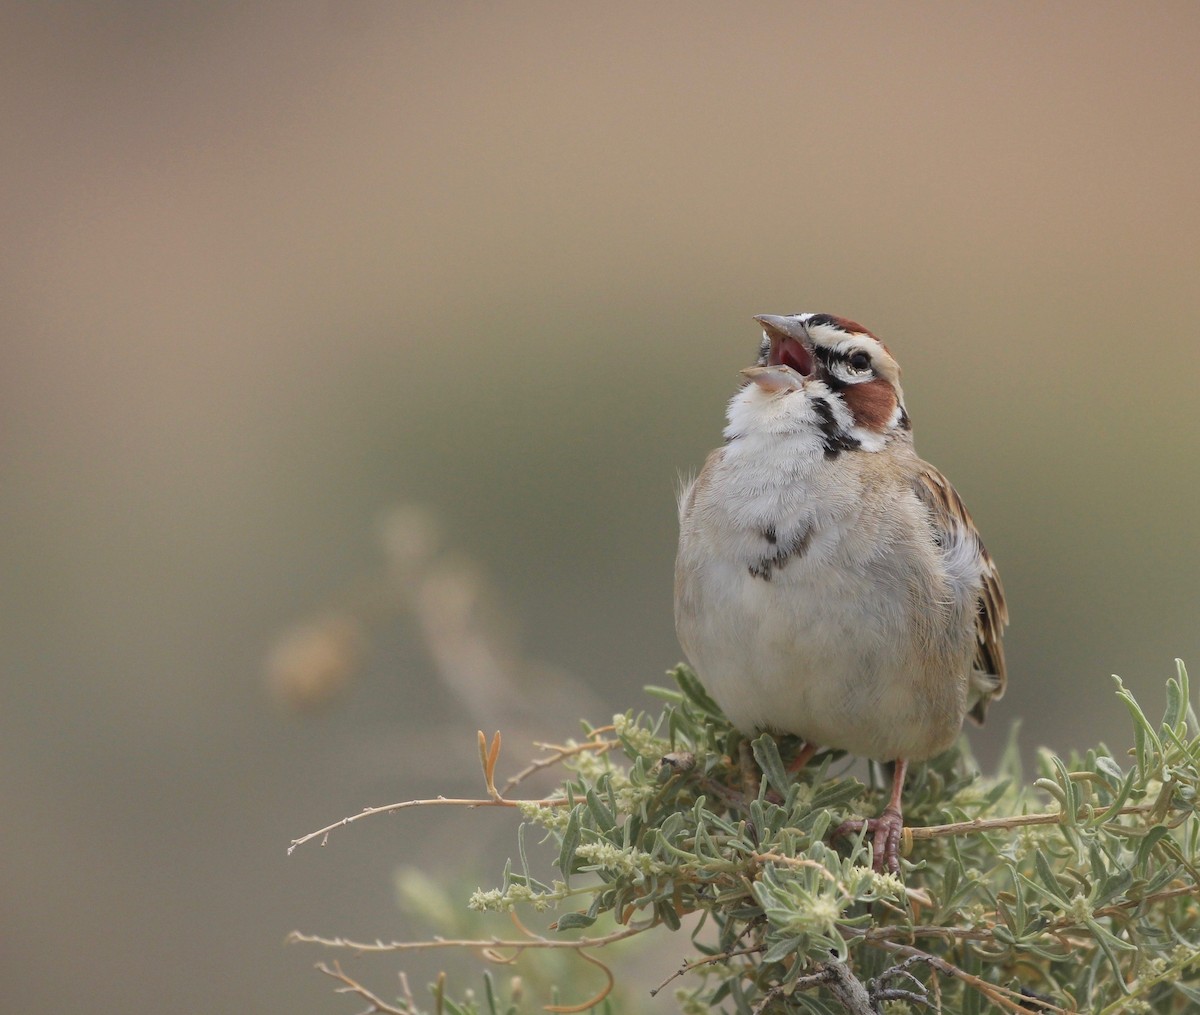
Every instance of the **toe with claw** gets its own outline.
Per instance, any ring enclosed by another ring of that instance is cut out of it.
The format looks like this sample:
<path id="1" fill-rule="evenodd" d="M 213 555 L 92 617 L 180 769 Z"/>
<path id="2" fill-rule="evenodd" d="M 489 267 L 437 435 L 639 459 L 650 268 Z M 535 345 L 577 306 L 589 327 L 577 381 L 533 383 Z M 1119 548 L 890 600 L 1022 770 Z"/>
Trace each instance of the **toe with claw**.
<path id="1" fill-rule="evenodd" d="M 836 827 L 831 838 L 856 836 L 865 830 L 871 839 L 874 870 L 878 872 L 886 871 L 898 875 L 900 868 L 899 860 L 903 825 L 901 799 L 908 762 L 904 759 L 898 759 L 895 764 L 891 794 L 888 804 L 878 818 L 849 820 Z"/>
<path id="2" fill-rule="evenodd" d="M 887 871 L 898 875 L 901 838 L 904 825 L 901 810 L 888 806 L 878 818 L 851 820 L 844 822 L 834 830 L 833 837 L 852 837 L 862 832 L 865 827 L 872 844 L 873 866 L 877 872 Z"/>

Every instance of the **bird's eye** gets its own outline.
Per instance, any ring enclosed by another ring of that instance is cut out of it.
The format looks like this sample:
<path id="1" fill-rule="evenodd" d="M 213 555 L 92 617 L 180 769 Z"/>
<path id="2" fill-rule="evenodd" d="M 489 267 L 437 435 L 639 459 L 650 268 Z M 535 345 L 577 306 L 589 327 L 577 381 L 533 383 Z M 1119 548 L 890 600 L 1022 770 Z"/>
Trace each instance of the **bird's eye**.
<path id="1" fill-rule="evenodd" d="M 850 356 L 849 361 L 850 366 L 856 370 L 861 371 L 869 369 L 871 362 L 869 354 L 859 351 Z"/>

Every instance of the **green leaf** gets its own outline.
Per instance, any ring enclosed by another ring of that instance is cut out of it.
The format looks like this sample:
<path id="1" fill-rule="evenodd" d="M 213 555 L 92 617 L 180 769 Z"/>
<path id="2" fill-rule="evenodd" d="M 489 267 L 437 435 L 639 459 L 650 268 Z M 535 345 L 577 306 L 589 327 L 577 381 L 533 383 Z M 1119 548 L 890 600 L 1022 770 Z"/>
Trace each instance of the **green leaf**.
<path id="1" fill-rule="evenodd" d="M 788 936 L 776 941 L 764 954 L 762 961 L 766 963 L 783 961 L 795 953 L 804 949 L 806 938 L 802 935 Z"/>
<path id="2" fill-rule="evenodd" d="M 1102 880 L 1092 895 L 1092 906 L 1098 909 L 1108 905 L 1124 894 L 1134 881 L 1133 872 L 1127 869 L 1119 869 L 1114 871 Z"/>
<path id="3" fill-rule="evenodd" d="M 764 734 L 751 742 L 753 755 L 767 781 L 779 793 L 786 796 L 791 784 L 782 761 L 776 742 L 769 734 Z"/>
<path id="4" fill-rule="evenodd" d="M 1186 713 L 1186 699 L 1183 695 L 1179 682 L 1171 677 L 1166 684 L 1166 705 L 1161 725 L 1165 729 L 1173 730 L 1182 722 Z"/>
<path id="5" fill-rule="evenodd" d="M 1052 870 L 1044 852 L 1040 849 L 1035 852 L 1035 865 L 1039 879 L 1048 891 L 1061 902 L 1065 905 L 1070 903 L 1070 897 L 1062 887 Z"/>
<path id="6" fill-rule="evenodd" d="M 961 1015 L 983 1015 L 983 996 L 975 990 L 966 990 L 962 996 Z M 975 976 L 980 976 L 983 972 L 981 961 L 978 953 L 972 949 L 967 951 L 960 964 L 964 971 Z"/>
<path id="7" fill-rule="evenodd" d="M 1149 860 L 1155 847 L 1163 837 L 1168 834 L 1168 828 L 1163 825 L 1155 825 L 1143 836 L 1138 848 L 1135 869 L 1144 870 L 1145 866 Z"/>
<path id="8" fill-rule="evenodd" d="M 1103 810 L 1096 813 L 1088 824 L 1094 826 L 1103 826 L 1116 817 L 1128 801 L 1132 791 L 1137 773 L 1135 770 L 1131 770 L 1126 776 L 1111 804 Z"/>
<path id="9" fill-rule="evenodd" d="M 1176 980 L 1172 985 L 1180 994 L 1200 1007 L 1200 990 L 1189 986 Z"/>
<path id="10" fill-rule="evenodd" d="M 991 928 L 991 932 L 996 941 L 1006 945 L 1012 946 L 1017 944 L 1018 938 L 1015 933 L 1003 924 L 996 924 Z M 1002 906 L 1002 911 L 1007 918 L 1008 915 L 1006 909 Z"/>
<path id="11" fill-rule="evenodd" d="M 1090 918 L 1085 921 L 1092 935 L 1107 959 L 1113 971 L 1113 980 L 1123 993 L 1129 993 L 1129 988 L 1126 984 L 1125 977 L 1117 952 L 1122 951 L 1137 951 L 1136 946 L 1117 938 L 1101 926 L 1096 920 Z"/>
<path id="12" fill-rule="evenodd" d="M 522 870 L 523 883 L 530 886 L 531 880 L 524 839 L 527 822 L 522 822 L 518 827 L 517 833 L 518 845 L 518 852 L 521 864 Z"/>
<path id="13" fill-rule="evenodd" d="M 988 812 L 994 807 L 1007 792 L 1012 783 L 1010 779 L 1004 779 L 991 788 L 980 803 L 979 808 L 980 812 Z"/>
<path id="14" fill-rule="evenodd" d="M 588 787 L 585 797 L 588 808 L 599 831 L 604 834 L 611 832 L 616 827 L 616 815 L 605 806 L 594 789 Z"/>
<path id="15" fill-rule="evenodd" d="M 1096 769 L 1108 779 L 1112 787 L 1120 787 L 1125 780 L 1127 774 L 1114 759 L 1104 754 L 1100 754 L 1095 758 Z"/>
<path id="16" fill-rule="evenodd" d="M 1152 895 L 1164 888 L 1179 875 L 1179 870 L 1173 866 L 1164 866 L 1148 879 L 1141 889 L 1141 896 L 1147 896 Z"/>
<path id="17" fill-rule="evenodd" d="M 679 916 L 671 900 L 664 900 L 655 907 L 657 918 L 672 931 L 676 931 L 680 929 L 681 923 Z"/>
<path id="18" fill-rule="evenodd" d="M 1160 760 L 1162 755 L 1162 745 L 1157 734 L 1134 697 L 1125 687 L 1120 678 L 1114 675 L 1118 688 L 1117 694 L 1124 702 L 1134 723 L 1134 727 L 1138 765 L 1143 778 L 1154 774 L 1151 755 L 1152 751 Z"/>
<path id="19" fill-rule="evenodd" d="M 948 863 L 945 868 L 941 888 L 941 898 L 937 901 L 941 903 L 943 914 L 950 903 L 950 900 L 954 898 L 960 881 L 961 867 L 953 863 Z"/>
<path id="20" fill-rule="evenodd" d="M 1188 733 L 1193 737 L 1200 735 L 1200 726 L 1190 698 L 1190 688 L 1187 670 L 1182 659 L 1177 658 L 1175 661 L 1177 669 L 1177 676 L 1185 703 L 1185 712 L 1184 719 Z"/>
<path id="21" fill-rule="evenodd" d="M 725 717 L 717 704 L 710 696 L 692 669 L 684 664 L 680 663 L 672 670 L 667 672 L 673 677 L 688 701 L 701 711 L 710 717 L 725 721 Z"/>
<path id="22" fill-rule="evenodd" d="M 566 827 L 562 834 L 562 840 L 557 865 L 568 884 L 575 865 L 575 852 L 581 841 L 581 817 L 583 808 L 580 804 L 571 809 L 570 816 Z"/>
<path id="23" fill-rule="evenodd" d="M 496 999 L 492 975 L 489 971 L 485 970 L 483 974 L 488 1015 L 497 1015 L 496 1004 Z"/>
<path id="24" fill-rule="evenodd" d="M 814 793 L 812 804 L 814 810 L 819 808 L 836 809 L 862 797 L 865 787 L 855 779 L 847 778 L 839 780 L 832 780 L 817 787 Z"/>
<path id="25" fill-rule="evenodd" d="M 1051 763 L 1055 771 L 1057 781 L 1065 796 L 1064 811 L 1064 816 L 1067 823 L 1072 825 L 1077 824 L 1079 812 L 1082 806 L 1081 792 L 1078 786 L 1071 776 L 1064 762 L 1057 756 L 1051 757 Z"/>
<path id="26" fill-rule="evenodd" d="M 591 927 L 595 922 L 597 915 L 581 912 L 568 912 L 559 917 L 556 922 L 555 929 L 559 931 L 564 931 Z"/>
<path id="27" fill-rule="evenodd" d="M 657 685 L 643 685 L 643 691 L 650 696 L 659 700 L 677 704 L 685 701 L 686 697 L 681 692 L 668 688 Z M 667 671 L 669 675 L 673 671 Z"/>

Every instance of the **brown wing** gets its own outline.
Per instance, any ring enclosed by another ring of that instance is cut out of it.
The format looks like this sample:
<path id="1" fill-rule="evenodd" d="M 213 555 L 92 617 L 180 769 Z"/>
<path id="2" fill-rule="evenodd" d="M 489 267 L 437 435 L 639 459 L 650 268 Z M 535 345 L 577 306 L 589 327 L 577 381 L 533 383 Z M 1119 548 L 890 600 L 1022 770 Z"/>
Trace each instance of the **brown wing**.
<path id="1" fill-rule="evenodd" d="M 982 561 L 982 583 L 978 603 L 976 632 L 977 638 L 973 678 L 979 697 L 970 710 L 970 717 L 977 723 L 983 722 L 988 704 L 1004 695 L 1007 679 L 1001 635 L 1009 617 L 1003 589 L 997 568 L 981 539 L 970 515 L 957 492 L 947 479 L 932 465 L 921 461 L 914 484 L 917 496 L 929 508 L 932 522 L 942 545 L 951 545 L 957 541 L 952 535 L 966 530 L 974 536 Z"/>

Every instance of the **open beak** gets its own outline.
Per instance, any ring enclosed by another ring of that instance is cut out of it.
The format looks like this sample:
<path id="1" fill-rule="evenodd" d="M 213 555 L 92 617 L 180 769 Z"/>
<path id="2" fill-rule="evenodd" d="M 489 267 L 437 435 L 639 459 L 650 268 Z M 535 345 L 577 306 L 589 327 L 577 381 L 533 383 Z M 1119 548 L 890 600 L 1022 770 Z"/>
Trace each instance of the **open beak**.
<path id="1" fill-rule="evenodd" d="M 804 377 L 790 366 L 781 364 L 765 366 L 757 366 L 746 368 L 739 372 L 768 393 L 799 390 L 803 387 Z"/>
<path id="2" fill-rule="evenodd" d="M 766 366 L 787 366 L 805 378 L 814 374 L 815 366 L 811 340 L 802 322 L 796 318 L 771 315 L 758 315 L 753 318 L 760 323 L 769 342 L 769 348 Z"/>

